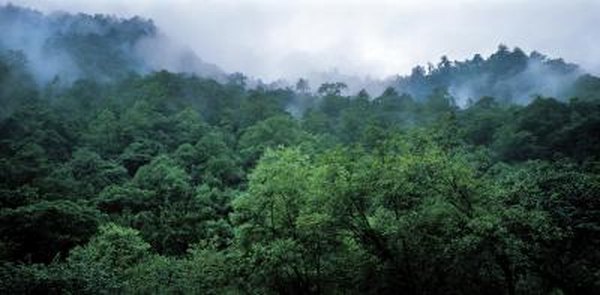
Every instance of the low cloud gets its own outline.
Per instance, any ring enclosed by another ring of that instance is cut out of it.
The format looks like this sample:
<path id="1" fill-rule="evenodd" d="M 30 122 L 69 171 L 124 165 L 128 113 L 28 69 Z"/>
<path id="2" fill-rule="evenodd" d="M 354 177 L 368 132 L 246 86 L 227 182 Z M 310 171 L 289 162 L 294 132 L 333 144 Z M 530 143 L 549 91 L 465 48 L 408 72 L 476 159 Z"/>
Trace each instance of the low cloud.
<path id="1" fill-rule="evenodd" d="M 525 51 L 537 50 L 553 57 L 562 57 L 569 61 L 581 64 L 584 69 L 596 74 L 600 72 L 600 59 L 596 47 L 600 32 L 597 28 L 600 2 L 591 0 L 562 1 L 558 0 L 510 1 L 491 0 L 487 1 L 464 0 L 454 1 L 387 1 L 383 0 L 369 1 L 271 1 L 245 0 L 241 1 L 141 0 L 127 1 L 107 0 L 89 1 L 67 0 L 12 0 L 15 4 L 29 6 L 46 11 L 63 10 L 72 12 L 105 13 L 128 17 L 136 15 L 152 18 L 160 29 L 178 44 L 185 44 L 205 61 L 216 64 L 228 72 L 241 72 L 268 81 L 284 78 L 291 80 L 317 72 L 328 72 L 335 68 L 347 74 L 382 78 L 396 74 L 408 74 L 414 65 L 435 62 L 443 54 L 451 59 L 462 60 L 477 52 L 486 55 L 492 53 L 499 43 L 522 47 Z"/>

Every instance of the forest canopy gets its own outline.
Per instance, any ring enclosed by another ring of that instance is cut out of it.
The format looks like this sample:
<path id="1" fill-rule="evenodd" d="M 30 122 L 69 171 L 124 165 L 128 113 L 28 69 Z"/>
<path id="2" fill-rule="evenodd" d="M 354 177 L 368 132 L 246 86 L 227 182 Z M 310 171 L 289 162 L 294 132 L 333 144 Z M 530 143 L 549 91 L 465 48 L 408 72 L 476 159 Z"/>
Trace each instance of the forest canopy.
<path id="1" fill-rule="evenodd" d="M 50 29 L 41 44 L 45 60 L 15 45 L 10 33 L 0 35 L 0 293 L 103 294 L 107 293 L 262 294 L 595 294 L 600 288 L 600 79 L 565 61 L 502 46 L 488 58 L 477 55 L 463 62 L 443 58 L 436 66 L 414 68 L 411 75 L 392 80 L 382 93 L 350 92 L 342 82 L 324 83 L 311 90 L 308 79 L 286 85 L 251 83 L 242 73 L 226 74 L 195 59 L 202 66 L 186 72 L 156 69 L 135 49 L 137 40 L 156 33 L 152 21 L 80 14 L 46 15 L 16 6 L 0 7 L 0 29 L 16 22 L 47 22 Z M 41 74 L 39 66 L 58 58 L 68 58 L 76 71 L 65 71 L 64 63 Z"/>

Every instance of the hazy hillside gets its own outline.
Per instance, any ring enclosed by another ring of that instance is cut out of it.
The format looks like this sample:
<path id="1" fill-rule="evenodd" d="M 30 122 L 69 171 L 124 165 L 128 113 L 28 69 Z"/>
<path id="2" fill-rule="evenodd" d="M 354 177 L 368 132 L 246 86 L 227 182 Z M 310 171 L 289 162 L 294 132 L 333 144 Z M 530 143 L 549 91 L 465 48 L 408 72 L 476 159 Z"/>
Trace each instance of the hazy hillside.
<path id="1" fill-rule="evenodd" d="M 126 19 L 103 15 L 71 14 L 60 12 L 45 15 L 34 10 L 11 5 L 0 6 L 0 29 L 2 33 L 0 40 L 0 50 L 4 51 L 15 50 L 23 52 L 28 64 L 28 68 L 39 83 L 47 83 L 58 77 L 68 83 L 81 78 L 90 78 L 100 81 L 124 78 L 131 72 L 147 73 L 153 70 L 166 69 L 176 71 L 192 72 L 202 76 L 221 78 L 224 73 L 216 66 L 204 63 L 190 51 L 171 43 L 167 37 L 161 35 L 151 20 L 137 17 Z"/>
<path id="2" fill-rule="evenodd" d="M 458 105 L 464 106 L 470 101 L 475 101 L 484 96 L 496 97 L 506 101 L 523 104 L 530 102 L 535 95 L 550 96 L 565 99 L 570 95 L 569 90 L 573 83 L 583 73 L 577 65 L 568 63 L 560 59 L 551 59 L 537 52 L 533 52 L 528 55 L 517 47 L 511 51 L 505 46 L 501 45 L 496 52 L 485 59 L 477 53 L 472 59 L 461 61 L 451 61 L 444 56 L 437 65 L 430 64 L 427 69 L 420 66 L 414 68 L 409 76 L 399 78 L 396 87 L 400 92 L 406 92 L 420 99 L 424 99 L 433 93 L 435 89 L 447 89 L 448 93 L 454 97 Z"/>

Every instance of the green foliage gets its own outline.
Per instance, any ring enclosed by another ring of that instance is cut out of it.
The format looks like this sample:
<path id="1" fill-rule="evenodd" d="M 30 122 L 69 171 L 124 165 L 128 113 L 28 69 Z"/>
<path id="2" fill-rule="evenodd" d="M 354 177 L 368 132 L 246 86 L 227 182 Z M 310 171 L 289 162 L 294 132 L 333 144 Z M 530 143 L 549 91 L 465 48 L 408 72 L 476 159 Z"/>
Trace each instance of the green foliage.
<path id="1" fill-rule="evenodd" d="M 157 157 L 147 165 L 141 167 L 136 173 L 132 181 L 135 186 L 144 189 L 155 191 L 165 204 L 171 200 L 175 200 L 178 198 L 184 198 L 191 193 L 191 188 L 189 182 L 189 175 L 181 168 L 177 166 L 176 162 L 167 156 L 162 155 Z"/>
<path id="2" fill-rule="evenodd" d="M 429 70 L 419 67 L 375 98 L 364 91 L 350 96 L 344 83 L 325 83 L 312 94 L 306 80 L 299 80 L 296 91 L 260 84 L 251 90 L 243 74 L 231 74 L 225 82 L 163 71 L 141 75 L 122 75 L 118 62 L 129 63 L 119 52 L 101 55 L 111 37 L 76 35 L 68 29 L 56 44 L 68 44 L 81 62 L 100 54 L 104 63 L 85 66 L 86 71 L 96 67 L 114 79 L 89 79 L 66 83 L 58 78 L 44 85 L 34 85 L 25 56 L 17 52 L 0 52 L 0 241 L 0 293 L 113 294 L 118 293 L 233 294 L 594 294 L 600 287 L 600 211 L 599 194 L 600 106 L 596 76 L 582 76 L 568 89 L 569 101 L 538 97 L 526 105 L 514 90 L 528 91 L 538 86 L 512 78 L 531 74 L 525 69 L 533 62 L 558 81 L 572 81 L 576 68 L 561 61 L 502 47 L 486 60 L 479 56 L 461 63 L 444 58 Z M 114 31 L 114 38 L 136 39 L 144 22 L 132 21 L 129 33 Z M 105 19 L 107 27 L 126 24 Z"/>
<path id="3" fill-rule="evenodd" d="M 244 222 L 249 224 L 243 227 L 242 237 L 253 237 L 252 240 L 242 242 L 249 245 L 254 242 L 254 239 L 267 240 L 274 238 L 284 238 L 296 235 L 296 220 L 305 201 L 306 181 L 311 172 L 307 164 L 307 160 L 298 150 L 287 150 L 275 151 L 269 150 L 251 176 L 248 193 L 237 198 L 233 204 L 238 222 Z"/>
<path id="4" fill-rule="evenodd" d="M 11 114 L 14 110 L 26 102 L 29 102 L 39 95 L 32 76 L 27 70 L 27 63 L 26 56 L 21 52 L 0 50 L 0 103 L 0 118 L 5 118 Z"/>
<path id="5" fill-rule="evenodd" d="M 146 139 L 142 140 L 133 142 L 124 149 L 119 157 L 120 162 L 122 163 L 124 167 L 128 170 L 129 174 L 133 176 L 141 166 L 148 164 L 154 157 L 163 151 L 164 147 L 162 144 L 151 139 Z"/>
<path id="6" fill-rule="evenodd" d="M 137 264 L 147 259 L 149 254 L 150 245 L 141 238 L 138 231 L 128 228 L 121 227 L 117 225 L 109 223 L 100 227 L 97 236 L 90 240 L 85 246 L 76 248 L 71 251 L 69 258 L 69 262 L 78 262 L 90 264 L 99 263 L 107 266 L 118 273 L 122 273 L 132 266 Z"/>
<path id="7" fill-rule="evenodd" d="M 87 142 L 92 147 L 101 148 L 97 151 L 103 155 L 113 155 L 123 149 L 120 137 L 121 132 L 118 120 L 114 112 L 108 109 L 103 109 L 90 123 L 88 129 L 82 136 L 83 140 Z"/>
<path id="8" fill-rule="evenodd" d="M 85 243 L 96 231 L 99 221 L 98 212 L 87 207 L 68 201 L 43 201 L 41 202 L 12 209 L 1 209 L 0 214 L 0 234 L 2 238 L 1 250 L 3 259 L 8 259 L 12 261 L 50 262 L 57 256 L 65 257 L 68 251 L 73 247 Z"/>
<path id="9" fill-rule="evenodd" d="M 0 291 L 13 294 L 34 294 L 38 293 L 51 294 L 111 294 L 118 292 L 122 289 L 122 285 L 117 276 L 110 270 L 101 265 L 95 264 L 74 263 L 70 262 L 68 263 L 54 263 L 49 265 L 35 264 L 19 264 L 5 263 L 0 266 Z"/>
<path id="10" fill-rule="evenodd" d="M 109 185 L 120 184 L 124 182 L 128 179 L 127 170 L 117 163 L 103 160 L 98 154 L 86 149 L 78 149 L 73 153 L 71 161 L 66 164 L 74 180 L 78 182 L 79 184 L 76 191 L 86 196 L 92 196 L 98 193 L 104 188 Z"/>
<path id="11" fill-rule="evenodd" d="M 550 239 L 539 241 L 539 248 L 529 254 L 534 257 L 541 274 L 551 279 L 549 287 L 556 287 L 571 293 L 592 293 L 598 286 L 597 273 L 598 275 L 600 256 L 593 250 L 600 242 L 599 238 L 598 215 L 600 204 L 597 197 L 600 181 L 597 174 L 592 174 L 584 172 L 572 164 L 566 162 L 551 164 L 540 162 L 530 163 L 506 179 L 515 187 L 508 194 L 514 200 L 520 200 L 528 206 L 536 206 L 547 216 L 546 222 L 543 226 L 556 228 L 560 235 L 555 235 Z M 560 256 L 561 260 L 550 258 Z"/>
<path id="12" fill-rule="evenodd" d="M 243 133 L 239 141 L 240 151 L 244 158 L 246 165 L 250 166 L 254 166 L 258 159 L 267 148 L 273 148 L 299 145 L 310 140 L 310 135 L 302 131 L 296 121 L 289 116 L 276 116 L 258 123 L 246 129 Z"/>
<path id="13" fill-rule="evenodd" d="M 119 214 L 124 212 L 137 213 L 153 207 L 151 206 L 157 206 L 158 201 L 156 197 L 156 192 L 137 188 L 132 186 L 123 186 L 111 185 L 113 186 L 106 187 L 98 196 L 96 200 L 96 206 L 103 212 L 109 214 Z"/>
<path id="14" fill-rule="evenodd" d="M 195 144 L 194 149 L 190 150 L 189 160 L 183 164 L 187 166 L 191 165 L 190 170 L 195 184 L 202 182 L 214 186 L 234 186 L 240 183 L 244 176 L 240 162 L 240 155 L 233 150 L 232 146 L 234 143 L 232 139 L 222 132 L 214 131 L 206 134 Z"/>

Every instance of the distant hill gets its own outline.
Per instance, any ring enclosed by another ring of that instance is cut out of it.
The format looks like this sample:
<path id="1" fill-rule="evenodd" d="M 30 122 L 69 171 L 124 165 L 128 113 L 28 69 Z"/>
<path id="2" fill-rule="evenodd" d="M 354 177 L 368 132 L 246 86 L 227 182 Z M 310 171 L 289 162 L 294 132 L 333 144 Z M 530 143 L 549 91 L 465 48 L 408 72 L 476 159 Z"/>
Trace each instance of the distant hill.
<path id="1" fill-rule="evenodd" d="M 420 100 L 425 99 L 437 89 L 446 90 L 456 101 L 458 105 L 466 105 L 470 100 L 475 101 L 484 96 L 491 96 L 505 101 L 523 104 L 529 102 L 532 96 L 539 95 L 561 98 L 569 97 L 572 84 L 584 73 L 577 65 L 565 62 L 561 59 L 551 59 L 540 53 L 534 52 L 527 54 L 518 48 L 511 50 L 501 44 L 497 51 L 487 58 L 477 54 L 471 59 L 463 61 L 450 61 L 445 55 L 437 65 L 429 64 L 427 69 L 421 66 L 414 67 L 410 75 L 400 77 L 392 84 L 398 91 L 407 93 Z"/>
<path id="2" fill-rule="evenodd" d="M 231 78 L 217 66 L 203 61 L 193 51 L 173 42 L 163 35 L 151 20 L 138 17 L 126 19 L 108 15 L 58 12 L 45 14 L 38 11 L 9 4 L 0 8 L 0 57 L 14 69 L 21 64 L 39 86 L 50 82 L 68 84 L 80 78 L 91 79 L 99 82 L 120 80 L 132 73 L 143 74 L 164 69 L 176 73 L 193 73 L 199 76 L 225 82 Z M 416 66 L 409 75 L 392 77 L 383 80 L 357 77 L 335 72 L 315 74 L 307 77 L 314 92 L 321 83 L 342 82 L 348 85 L 344 93 L 355 94 L 364 88 L 374 97 L 379 96 L 388 87 L 394 88 L 396 92 L 410 94 L 416 101 L 425 101 L 432 95 L 444 92 L 458 105 L 463 107 L 486 96 L 494 97 L 501 102 L 527 104 L 536 96 L 553 97 L 564 100 L 574 96 L 585 97 L 594 94 L 598 83 L 597 77 L 588 75 L 576 65 L 560 59 L 554 59 L 537 52 L 526 53 L 518 48 L 511 49 L 501 44 L 496 52 L 485 58 L 478 54 L 464 61 L 451 61 L 444 55 L 436 65 Z M 275 88 L 293 87 L 291 81 L 270 83 Z M 250 77 L 247 86 L 253 88 L 260 84 Z"/>
<path id="3" fill-rule="evenodd" d="M 81 13 L 75 14 L 59 12 L 46 15 L 38 11 L 8 4 L 0 7 L 0 48 L 1 52 L 14 51 L 21 51 L 27 60 L 28 67 L 38 82 L 44 83 L 58 78 L 68 82 L 81 78 L 93 78 L 102 81 L 122 78 L 131 72 L 141 73 L 164 69 L 177 72 L 193 72 L 201 76 L 219 77 L 225 74 L 218 67 L 204 62 L 191 51 L 176 45 L 162 35 L 152 21 L 138 17 L 127 19 L 98 14 L 90 15 Z"/>

